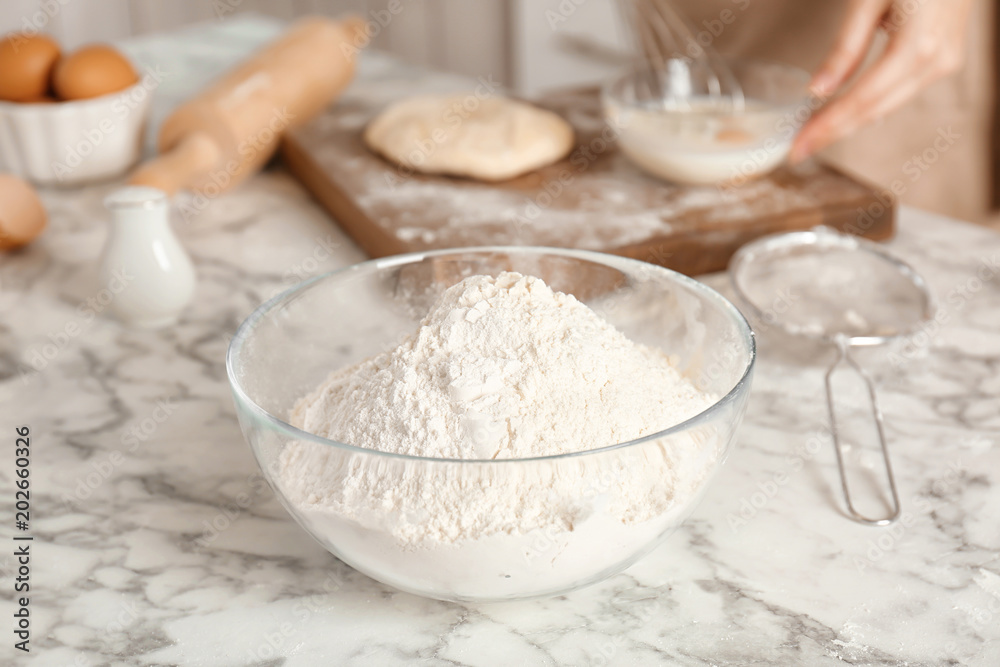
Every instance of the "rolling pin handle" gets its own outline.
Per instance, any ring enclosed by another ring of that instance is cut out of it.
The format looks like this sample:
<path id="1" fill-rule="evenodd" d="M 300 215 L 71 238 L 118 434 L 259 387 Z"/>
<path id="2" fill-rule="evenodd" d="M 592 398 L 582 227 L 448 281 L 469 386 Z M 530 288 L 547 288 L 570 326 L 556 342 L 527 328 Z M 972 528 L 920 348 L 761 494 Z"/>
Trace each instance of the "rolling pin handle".
<path id="1" fill-rule="evenodd" d="M 221 150 L 209 134 L 204 132 L 195 132 L 184 137 L 168 151 L 151 160 L 138 168 L 129 179 L 129 184 L 153 187 L 172 195 L 179 190 L 192 187 L 199 177 L 204 176 L 218 163 L 222 156 Z"/>

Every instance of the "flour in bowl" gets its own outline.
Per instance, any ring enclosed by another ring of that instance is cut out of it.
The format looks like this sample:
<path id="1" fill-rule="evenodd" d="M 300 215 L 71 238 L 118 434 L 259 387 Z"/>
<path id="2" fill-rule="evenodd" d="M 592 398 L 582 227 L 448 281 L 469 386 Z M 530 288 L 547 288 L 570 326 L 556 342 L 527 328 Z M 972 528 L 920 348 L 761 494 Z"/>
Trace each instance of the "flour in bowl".
<path id="1" fill-rule="evenodd" d="M 429 461 L 383 456 L 302 440 L 288 444 L 281 457 L 280 488 L 318 536 L 328 535 L 331 548 L 352 564 L 404 589 L 424 587 L 394 578 L 402 568 L 424 583 L 436 571 L 453 598 L 487 586 L 498 598 L 540 576 L 578 576 L 597 550 L 620 550 L 624 559 L 681 521 L 724 447 L 708 424 L 644 443 L 591 454 L 530 462 L 512 460 L 593 450 L 651 435 L 697 415 L 716 401 L 681 375 L 664 352 L 633 342 L 575 297 L 551 290 L 541 279 L 506 272 L 496 277 L 473 275 L 443 292 L 418 328 L 394 348 L 334 374 L 294 406 L 290 422 L 305 431 L 369 450 L 447 460 Z"/>
<path id="2" fill-rule="evenodd" d="M 700 412 L 713 401 L 680 375 L 663 352 L 634 343 L 573 296 L 551 290 L 541 279 L 506 272 L 497 277 L 473 276 L 445 291 L 416 332 L 396 348 L 336 373 L 293 409 L 292 423 L 309 432 L 350 444 L 386 452 L 438 458 L 469 459 L 528 458 L 592 449 L 640 438 L 680 422 Z"/>

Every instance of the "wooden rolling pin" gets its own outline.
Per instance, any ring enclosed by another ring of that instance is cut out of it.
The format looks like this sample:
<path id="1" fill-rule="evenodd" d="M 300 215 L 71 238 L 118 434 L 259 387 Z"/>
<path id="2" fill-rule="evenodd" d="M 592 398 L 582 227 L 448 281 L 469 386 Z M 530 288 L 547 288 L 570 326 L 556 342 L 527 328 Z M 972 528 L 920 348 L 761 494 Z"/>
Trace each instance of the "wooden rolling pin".
<path id="1" fill-rule="evenodd" d="M 325 108 L 349 83 L 354 74 L 356 45 L 362 43 L 364 21 L 358 17 L 341 21 L 311 16 L 297 23 L 283 36 L 222 77 L 206 90 L 174 111 L 162 125 L 158 139 L 159 156 L 138 167 L 131 176 L 129 183 L 158 188 L 170 194 L 183 188 L 214 195 L 237 184 L 262 167 L 273 154 L 284 131 L 309 120 Z"/>

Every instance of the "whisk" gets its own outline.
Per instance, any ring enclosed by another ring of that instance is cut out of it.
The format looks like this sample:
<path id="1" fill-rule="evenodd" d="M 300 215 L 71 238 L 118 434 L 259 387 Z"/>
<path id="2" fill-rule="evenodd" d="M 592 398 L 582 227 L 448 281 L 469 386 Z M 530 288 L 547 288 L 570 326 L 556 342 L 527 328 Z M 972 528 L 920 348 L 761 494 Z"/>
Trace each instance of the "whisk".
<path id="1" fill-rule="evenodd" d="M 648 76 L 643 77 L 647 101 L 665 106 L 690 106 L 689 101 L 695 94 L 693 80 L 702 76 L 709 96 L 716 103 L 741 111 L 745 105 L 743 90 L 727 63 L 710 44 L 704 45 L 699 42 L 688 20 L 666 0 L 616 0 L 624 21 L 631 34 L 637 56 L 641 59 L 643 69 L 648 70 Z"/>

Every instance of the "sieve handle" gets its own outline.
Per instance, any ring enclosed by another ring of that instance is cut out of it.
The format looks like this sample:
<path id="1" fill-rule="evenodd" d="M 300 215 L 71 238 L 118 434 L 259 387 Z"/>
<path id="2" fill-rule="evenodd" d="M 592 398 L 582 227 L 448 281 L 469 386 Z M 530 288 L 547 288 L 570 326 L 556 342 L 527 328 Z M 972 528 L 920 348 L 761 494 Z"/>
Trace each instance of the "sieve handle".
<path id="1" fill-rule="evenodd" d="M 828 370 L 825 377 L 826 395 L 831 430 L 845 503 L 850 517 L 857 522 L 869 525 L 883 526 L 890 524 L 900 517 L 901 507 L 895 482 L 884 432 L 883 416 L 878 403 L 874 385 L 868 374 L 859 366 L 850 353 L 849 341 L 841 337 L 837 339 L 838 356 Z M 864 516 L 854 508 L 850 494 L 834 404 L 832 381 L 833 374 L 841 362 L 846 362 L 849 368 L 853 369 L 864 381 L 867 387 L 880 446 L 882 453 L 892 501 L 892 513 L 887 517 L 875 519 Z"/>

